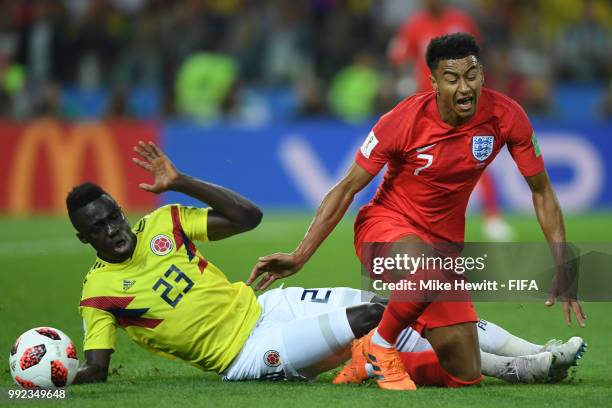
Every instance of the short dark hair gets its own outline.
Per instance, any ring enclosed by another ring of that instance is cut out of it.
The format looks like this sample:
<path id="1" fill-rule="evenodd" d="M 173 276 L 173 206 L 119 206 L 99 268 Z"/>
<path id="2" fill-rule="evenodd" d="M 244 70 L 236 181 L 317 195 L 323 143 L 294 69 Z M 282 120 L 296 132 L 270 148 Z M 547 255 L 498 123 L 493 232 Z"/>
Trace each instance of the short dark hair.
<path id="1" fill-rule="evenodd" d="M 433 38 L 428 45 L 426 53 L 426 61 L 429 68 L 432 72 L 437 68 L 439 61 L 451 59 L 461 59 L 470 56 L 475 56 L 479 61 L 480 57 L 480 49 L 476 42 L 475 38 L 471 35 L 466 33 L 455 33 Z"/>
<path id="2" fill-rule="evenodd" d="M 90 182 L 85 182 L 74 187 L 66 197 L 66 204 L 69 216 L 73 214 L 79 209 L 101 197 L 102 195 L 107 194 L 101 187 L 94 183 Z"/>

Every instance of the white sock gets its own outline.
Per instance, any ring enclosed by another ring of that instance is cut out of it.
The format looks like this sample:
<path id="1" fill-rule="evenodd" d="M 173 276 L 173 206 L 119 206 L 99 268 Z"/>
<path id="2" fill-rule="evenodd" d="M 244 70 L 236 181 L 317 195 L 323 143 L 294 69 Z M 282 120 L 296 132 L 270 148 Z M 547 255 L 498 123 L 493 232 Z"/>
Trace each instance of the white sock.
<path id="1" fill-rule="evenodd" d="M 398 337 L 395 346 L 398 352 L 416 352 L 431 349 L 431 346 L 428 341 L 420 336 L 420 334 L 410 327 L 408 327 L 402 331 Z"/>
<path id="2" fill-rule="evenodd" d="M 482 351 L 500 356 L 510 356 L 508 357 L 536 354 L 542 350 L 543 346 L 531 343 L 512 334 L 501 327 L 491 322 L 481 319 L 477 324 L 480 347 Z"/>
<path id="3" fill-rule="evenodd" d="M 500 356 L 488 353 L 481 351 L 481 370 L 484 375 L 493 377 L 497 377 L 510 363 L 513 359 L 513 357 Z"/>
<path id="4" fill-rule="evenodd" d="M 420 352 L 430 350 L 432 349 L 432 347 L 428 340 L 424 338 L 419 336 L 417 341 L 415 343 L 410 351 L 413 352 Z"/>
<path id="5" fill-rule="evenodd" d="M 372 337 L 372 342 L 377 345 L 386 348 L 393 348 L 394 346 L 395 345 L 388 342 L 378 333 L 377 329 L 376 329 Z"/>

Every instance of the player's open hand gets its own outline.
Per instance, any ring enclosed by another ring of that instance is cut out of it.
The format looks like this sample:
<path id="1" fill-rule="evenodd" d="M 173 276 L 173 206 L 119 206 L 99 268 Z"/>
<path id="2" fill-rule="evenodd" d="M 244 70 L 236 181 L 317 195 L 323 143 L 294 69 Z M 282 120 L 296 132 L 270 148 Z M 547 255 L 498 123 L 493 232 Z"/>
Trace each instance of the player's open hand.
<path id="1" fill-rule="evenodd" d="M 250 275 L 246 282 L 248 285 L 252 285 L 257 279 L 259 277 L 263 275 L 262 279 L 255 285 L 255 290 L 262 290 L 267 288 L 278 279 L 281 279 L 294 274 L 302 267 L 303 263 L 299 260 L 295 254 L 279 253 L 268 255 L 269 256 L 260 257 L 257 263 L 252 270 Z"/>
<path id="2" fill-rule="evenodd" d="M 170 159 L 152 142 L 146 143 L 140 140 L 138 145 L 133 147 L 134 151 L 142 158 L 133 158 L 132 161 L 136 164 L 150 173 L 154 176 L 154 184 L 140 183 L 139 187 L 147 191 L 158 194 L 165 191 L 169 190 L 179 177 L 180 174 Z"/>
<path id="3" fill-rule="evenodd" d="M 586 315 L 578 299 L 578 286 L 580 266 L 580 250 L 570 244 L 557 245 L 555 253 L 560 253 L 561 260 L 556 273 L 552 280 L 549 298 L 544 304 L 549 307 L 554 305 L 558 298 L 562 304 L 566 324 L 570 327 L 572 319 L 571 315 L 573 313 L 580 327 L 585 327 Z"/>
<path id="4" fill-rule="evenodd" d="M 577 299 L 563 299 L 562 297 L 561 301 L 563 308 L 565 319 L 566 324 L 570 327 L 572 320 L 572 311 L 575 316 L 576 320 L 581 328 L 585 328 L 585 321 L 587 317 L 585 312 L 584 312 L 580 303 Z M 553 292 L 545 304 L 546 306 L 550 307 L 554 305 L 556 297 Z"/>

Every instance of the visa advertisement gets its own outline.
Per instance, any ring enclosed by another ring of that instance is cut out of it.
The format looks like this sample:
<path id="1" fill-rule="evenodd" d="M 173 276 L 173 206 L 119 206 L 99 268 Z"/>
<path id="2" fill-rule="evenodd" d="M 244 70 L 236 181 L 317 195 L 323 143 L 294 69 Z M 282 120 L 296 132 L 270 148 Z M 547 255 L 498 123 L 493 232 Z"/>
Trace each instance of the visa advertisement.
<path id="1" fill-rule="evenodd" d="M 159 205 L 159 198 L 134 187 L 149 176 L 131 163 L 132 147 L 138 140 L 150 140 L 160 144 L 181 170 L 198 177 L 236 190 L 266 209 L 305 210 L 315 208 L 329 189 L 339 180 L 353 162 L 355 154 L 369 133 L 372 124 L 352 125 L 334 120 L 315 120 L 250 127 L 231 125 L 202 126 L 183 122 L 91 122 L 63 123 L 49 118 L 26 123 L 0 122 L 2 137 L 0 168 L 0 212 L 11 215 L 25 215 L 33 213 L 63 213 L 65 196 L 72 186 L 87 179 L 98 182 L 131 211 L 144 211 Z M 564 211 L 572 213 L 612 208 L 612 163 L 604 159 L 612 156 L 612 123 L 564 123 L 535 121 L 533 125 L 551 178 Z M 496 190 L 506 211 L 532 211 L 531 197 L 528 188 L 505 148 L 489 169 L 496 182 Z M 375 179 L 356 199 L 355 206 L 362 205 L 372 197 L 378 184 Z M 180 196 L 169 192 L 160 199 L 165 202 L 174 202 Z M 479 205 L 478 186 L 472 198 L 471 209 Z"/>

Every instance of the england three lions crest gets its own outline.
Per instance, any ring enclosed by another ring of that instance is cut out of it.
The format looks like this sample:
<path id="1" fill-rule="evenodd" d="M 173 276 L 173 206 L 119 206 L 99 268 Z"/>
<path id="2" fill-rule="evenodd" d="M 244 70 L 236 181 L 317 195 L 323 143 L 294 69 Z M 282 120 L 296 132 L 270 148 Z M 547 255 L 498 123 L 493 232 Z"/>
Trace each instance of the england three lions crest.
<path id="1" fill-rule="evenodd" d="M 474 158 L 480 161 L 484 161 L 490 156 L 493 151 L 494 141 L 494 136 L 473 136 L 472 141 L 472 151 Z"/>

